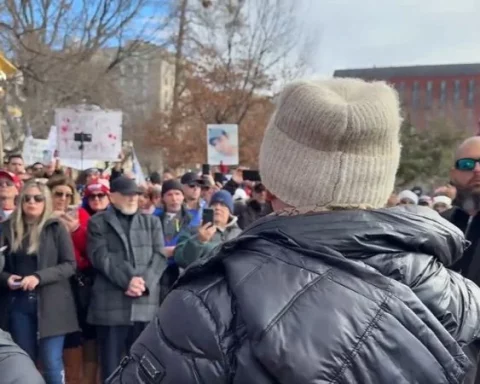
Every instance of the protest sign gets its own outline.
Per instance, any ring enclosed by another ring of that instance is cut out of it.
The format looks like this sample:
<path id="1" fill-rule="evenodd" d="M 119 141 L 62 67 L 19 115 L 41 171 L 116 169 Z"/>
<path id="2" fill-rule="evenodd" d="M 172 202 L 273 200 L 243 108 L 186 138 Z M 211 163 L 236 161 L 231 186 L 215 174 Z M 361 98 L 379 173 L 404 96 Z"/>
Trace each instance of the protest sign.
<path id="1" fill-rule="evenodd" d="M 30 136 L 25 138 L 22 155 L 24 160 L 25 164 L 30 165 L 39 162 L 43 164 L 49 164 L 53 157 L 53 152 L 50 150 L 49 141 L 44 139 L 36 139 Z"/>
<path id="2" fill-rule="evenodd" d="M 116 161 L 122 149 L 122 114 L 120 111 L 88 110 L 79 110 L 72 108 L 67 109 L 57 109 L 55 112 L 55 122 L 57 129 L 57 147 L 59 158 L 104 161 Z"/>
<path id="3" fill-rule="evenodd" d="M 207 137 L 208 159 L 208 164 L 213 165 L 218 165 L 222 163 L 225 165 L 239 165 L 238 134 L 238 125 L 234 124 L 212 124 L 207 126 Z"/>

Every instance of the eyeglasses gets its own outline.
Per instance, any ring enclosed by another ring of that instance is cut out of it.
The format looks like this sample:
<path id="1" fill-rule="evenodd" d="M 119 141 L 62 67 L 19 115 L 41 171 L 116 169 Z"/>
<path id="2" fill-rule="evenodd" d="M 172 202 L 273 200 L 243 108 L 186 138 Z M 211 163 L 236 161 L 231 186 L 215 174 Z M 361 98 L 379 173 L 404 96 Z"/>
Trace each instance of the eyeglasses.
<path id="1" fill-rule="evenodd" d="M 35 171 L 43 171 L 43 167 L 33 167 L 32 170 Z"/>
<path id="2" fill-rule="evenodd" d="M 90 201 L 97 200 L 95 199 L 101 200 L 106 197 L 106 194 L 102 194 L 104 193 L 100 194 L 93 194 L 88 196 L 88 200 L 92 200 Z"/>
<path id="3" fill-rule="evenodd" d="M 0 187 L 9 187 L 14 186 L 14 184 L 12 180 L 6 179 L 0 179 Z"/>
<path id="4" fill-rule="evenodd" d="M 32 201 L 36 203 L 44 202 L 45 201 L 45 197 L 42 195 L 24 195 L 23 200 L 23 201 L 27 203 Z"/>
<path id="5" fill-rule="evenodd" d="M 198 188 L 201 186 L 197 183 L 192 183 L 188 184 L 189 188 Z"/>
<path id="6" fill-rule="evenodd" d="M 72 198 L 73 196 L 73 194 L 71 193 L 66 193 L 58 191 L 54 193 L 54 196 L 58 198 L 64 198 L 62 197 L 68 198 Z"/>
<path id="7" fill-rule="evenodd" d="M 457 170 L 464 171 L 470 171 L 474 170 L 477 163 L 479 163 L 480 165 L 480 159 L 466 158 L 461 158 L 463 159 L 458 159 L 455 163 L 455 167 Z"/>

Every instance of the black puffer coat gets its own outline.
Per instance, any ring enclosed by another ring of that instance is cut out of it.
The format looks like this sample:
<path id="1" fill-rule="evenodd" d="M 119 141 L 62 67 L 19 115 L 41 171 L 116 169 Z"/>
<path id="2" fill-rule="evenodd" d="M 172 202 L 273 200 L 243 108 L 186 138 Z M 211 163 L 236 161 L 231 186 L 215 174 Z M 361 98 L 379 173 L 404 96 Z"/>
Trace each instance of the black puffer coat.
<path id="1" fill-rule="evenodd" d="M 420 212 L 395 208 L 375 211 L 344 211 L 295 216 L 265 217 L 236 239 L 226 243 L 214 254 L 197 262 L 187 269 L 163 303 L 156 318 L 137 341 L 111 383 L 140 383 L 135 375 L 139 373 L 145 383 L 191 384 L 195 383 L 274 384 L 366 383 L 371 384 L 461 384 L 470 365 L 460 346 L 478 338 L 480 329 L 480 290 L 476 285 L 444 267 L 460 257 L 466 244 L 460 230 L 425 208 Z"/>

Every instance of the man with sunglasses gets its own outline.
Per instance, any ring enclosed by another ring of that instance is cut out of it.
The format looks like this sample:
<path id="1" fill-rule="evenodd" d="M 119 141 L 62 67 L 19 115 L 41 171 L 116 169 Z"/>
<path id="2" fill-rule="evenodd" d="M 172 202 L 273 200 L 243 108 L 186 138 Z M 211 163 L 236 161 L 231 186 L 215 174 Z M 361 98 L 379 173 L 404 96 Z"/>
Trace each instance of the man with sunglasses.
<path id="1" fill-rule="evenodd" d="M 16 204 L 16 199 L 19 193 L 22 183 L 18 176 L 8 171 L 4 170 L 0 170 L 0 209 L 1 207 L 0 216 L 0 221 L 6 220 L 11 214 L 15 208 Z"/>
<path id="2" fill-rule="evenodd" d="M 183 191 L 185 198 L 185 202 L 188 212 L 192 217 L 191 226 L 197 226 L 201 224 L 201 220 L 204 206 L 205 208 L 206 203 L 201 197 L 201 188 L 204 184 L 204 181 L 200 178 L 198 174 L 194 172 L 187 172 L 182 176 L 180 181 L 183 186 Z"/>
<path id="3" fill-rule="evenodd" d="M 480 137 L 476 136 L 467 139 L 456 149 L 454 165 L 450 172 L 450 177 L 452 185 L 456 187 L 457 193 L 456 197 L 452 203 L 452 208 L 442 213 L 441 215 L 464 232 L 465 236 L 471 243 L 464 253 L 462 258 L 451 267 L 467 278 L 480 285 L 480 186 Z M 480 349 L 478 345 L 471 345 L 466 352 L 473 361 L 478 363 L 479 353 Z M 475 374 L 478 369 L 471 371 L 471 377 L 464 382 L 468 383 L 480 383 L 480 374 Z"/>

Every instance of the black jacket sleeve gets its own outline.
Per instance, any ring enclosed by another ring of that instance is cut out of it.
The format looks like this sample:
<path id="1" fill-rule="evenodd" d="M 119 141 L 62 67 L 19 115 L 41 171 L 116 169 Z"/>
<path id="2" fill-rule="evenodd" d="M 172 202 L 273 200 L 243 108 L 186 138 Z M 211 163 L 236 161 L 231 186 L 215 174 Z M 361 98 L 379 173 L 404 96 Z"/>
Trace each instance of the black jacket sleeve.
<path id="1" fill-rule="evenodd" d="M 462 346 L 480 338 L 480 303 L 478 299 L 480 295 L 480 288 L 476 284 L 444 266 L 441 262 L 429 255 L 414 253 L 399 254 L 394 253 L 390 254 L 382 254 L 369 258 L 366 262 L 386 276 L 391 277 L 410 287 L 412 290 L 442 324 L 458 343 Z"/>

